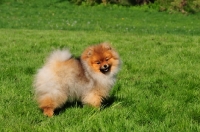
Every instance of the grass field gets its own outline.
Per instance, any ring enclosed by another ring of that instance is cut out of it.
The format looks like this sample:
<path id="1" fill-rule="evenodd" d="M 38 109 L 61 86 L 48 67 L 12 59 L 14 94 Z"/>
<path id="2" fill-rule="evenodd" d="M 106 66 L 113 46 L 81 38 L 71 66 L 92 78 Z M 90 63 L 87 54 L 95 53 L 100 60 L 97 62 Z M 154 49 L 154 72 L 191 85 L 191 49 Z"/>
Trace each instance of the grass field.
<path id="1" fill-rule="evenodd" d="M 163 131 L 176 132 L 195 132 L 200 131 L 200 36 L 200 14 L 192 15 L 170 14 L 158 12 L 144 8 L 134 7 L 129 8 L 125 7 L 111 6 L 105 7 L 101 5 L 92 7 L 71 5 L 64 0 L 50 0 L 46 3 L 45 0 L 24 2 L 24 0 L 14 1 L 8 2 L 0 2 L 0 103 L 0 132 L 39 131 L 45 132 L 64 131 L 71 132 L 75 131 L 92 132 L 102 131 L 103 132 L 129 132 L 134 131 L 138 132 L 155 131 L 159 132 Z M 67 47 L 75 56 L 79 56 L 86 46 L 106 41 L 110 42 L 119 53 L 123 62 L 122 68 L 118 76 L 118 80 L 111 93 L 111 99 L 105 104 L 105 108 L 99 109 L 95 109 L 87 106 L 81 107 L 76 102 L 69 104 L 52 118 L 45 117 L 39 109 L 35 101 L 32 84 L 34 75 L 37 69 L 42 66 L 46 57 L 52 50 Z"/>

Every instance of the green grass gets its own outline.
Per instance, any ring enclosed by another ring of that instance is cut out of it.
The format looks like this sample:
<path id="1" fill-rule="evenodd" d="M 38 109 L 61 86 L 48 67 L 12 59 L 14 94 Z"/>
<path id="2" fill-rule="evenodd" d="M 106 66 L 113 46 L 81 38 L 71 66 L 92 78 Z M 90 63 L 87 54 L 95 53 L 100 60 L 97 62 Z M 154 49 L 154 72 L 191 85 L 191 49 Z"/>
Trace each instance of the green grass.
<path id="1" fill-rule="evenodd" d="M 87 132 L 106 131 L 106 132 L 139 131 L 179 131 L 183 132 L 190 131 L 200 131 L 200 58 L 200 29 L 200 19 L 199 15 L 192 15 L 186 16 L 179 14 L 173 14 L 161 13 L 151 10 L 147 10 L 143 8 L 131 8 L 112 6 L 105 7 L 101 5 L 93 7 L 81 6 L 74 6 L 64 1 L 60 3 L 52 0 L 46 3 L 44 1 L 32 2 L 5 2 L 0 5 L 0 93 L 0 131 L 70 131 L 83 131 Z M 122 68 L 118 76 L 118 80 L 111 93 L 112 99 L 106 108 L 100 110 L 85 106 L 82 108 L 75 103 L 71 104 L 57 115 L 52 118 L 46 118 L 38 108 L 34 98 L 32 87 L 33 77 L 37 69 L 43 65 L 45 58 L 54 49 L 67 47 L 77 56 L 81 54 L 85 47 L 104 41 L 109 41 L 118 50 L 123 62 Z"/>

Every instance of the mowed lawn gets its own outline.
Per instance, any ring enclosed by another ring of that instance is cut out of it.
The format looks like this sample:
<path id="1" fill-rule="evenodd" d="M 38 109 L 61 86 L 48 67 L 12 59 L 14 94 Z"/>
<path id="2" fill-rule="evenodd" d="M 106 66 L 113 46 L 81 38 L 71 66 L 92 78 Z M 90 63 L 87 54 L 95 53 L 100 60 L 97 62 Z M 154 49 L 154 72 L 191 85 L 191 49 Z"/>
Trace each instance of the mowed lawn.
<path id="1" fill-rule="evenodd" d="M 47 2 L 43 0 L 26 2 L 22 0 L 18 2 L 4 2 L 0 4 L 0 132 L 8 132 L 17 131 L 52 132 L 56 131 L 77 132 L 131 132 L 162 131 L 181 132 L 200 131 L 200 25 L 200 14 L 187 15 L 177 14 L 170 14 L 163 12 L 159 12 L 143 7 L 100 6 L 75 6 L 65 1 L 51 0 Z M 110 99 L 105 102 L 101 109 L 97 109 L 86 106 L 81 107 L 78 102 L 69 103 L 52 118 L 45 117 L 39 109 L 34 98 L 33 86 L 32 86 L 34 75 L 43 64 L 50 52 L 56 49 L 68 48 L 75 56 L 79 56 L 86 47 L 101 42 L 110 42 L 120 54 L 123 63 L 116 84 L 113 88 Z"/>

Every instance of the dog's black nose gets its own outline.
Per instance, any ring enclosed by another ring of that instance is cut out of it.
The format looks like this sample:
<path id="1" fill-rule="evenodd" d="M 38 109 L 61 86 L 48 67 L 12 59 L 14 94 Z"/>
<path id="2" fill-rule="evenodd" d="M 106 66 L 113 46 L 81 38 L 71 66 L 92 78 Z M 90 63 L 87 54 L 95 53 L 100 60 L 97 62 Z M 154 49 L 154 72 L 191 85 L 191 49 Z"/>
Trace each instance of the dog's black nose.
<path id="1" fill-rule="evenodd" d="M 102 67 L 107 68 L 108 68 L 108 65 L 106 64 Z"/>

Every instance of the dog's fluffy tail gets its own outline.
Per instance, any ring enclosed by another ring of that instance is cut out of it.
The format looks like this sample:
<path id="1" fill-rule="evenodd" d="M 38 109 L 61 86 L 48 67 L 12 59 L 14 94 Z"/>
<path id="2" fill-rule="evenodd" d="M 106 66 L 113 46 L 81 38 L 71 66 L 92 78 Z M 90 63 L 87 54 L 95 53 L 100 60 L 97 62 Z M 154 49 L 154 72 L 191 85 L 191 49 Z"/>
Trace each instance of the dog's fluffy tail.
<path id="1" fill-rule="evenodd" d="M 53 52 L 50 56 L 47 61 L 50 63 L 58 62 L 62 62 L 68 60 L 72 57 L 72 54 L 68 51 L 70 50 L 57 50 Z"/>

